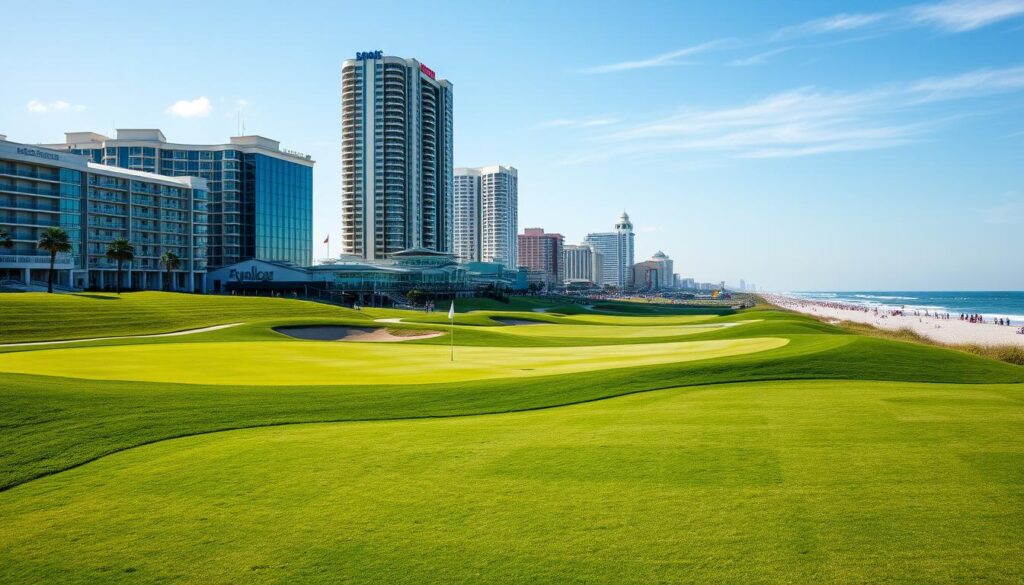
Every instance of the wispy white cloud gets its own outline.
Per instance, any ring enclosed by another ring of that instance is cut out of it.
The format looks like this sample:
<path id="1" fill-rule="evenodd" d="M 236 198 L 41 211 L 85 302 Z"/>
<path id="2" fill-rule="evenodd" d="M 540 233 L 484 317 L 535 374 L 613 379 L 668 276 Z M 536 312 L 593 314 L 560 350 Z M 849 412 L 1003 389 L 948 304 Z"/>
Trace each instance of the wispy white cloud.
<path id="1" fill-rule="evenodd" d="M 915 96 L 915 102 L 940 101 L 1024 89 L 1024 66 L 998 69 L 990 68 L 981 69 L 954 76 L 928 78 L 912 83 L 907 90 Z"/>
<path id="2" fill-rule="evenodd" d="M 902 29 L 917 27 L 929 27 L 948 33 L 962 33 L 1024 16 L 1024 0 L 947 0 L 939 3 L 913 5 L 882 12 L 854 14 L 843 13 L 783 28 L 775 32 L 770 38 L 775 41 L 792 38 L 873 28 L 891 32 Z"/>
<path id="3" fill-rule="evenodd" d="M 592 118 L 583 120 L 569 119 L 553 119 L 536 125 L 535 128 L 540 129 L 562 127 L 576 127 L 581 128 L 608 126 L 618 123 L 618 119 L 608 118 Z"/>
<path id="4" fill-rule="evenodd" d="M 80 112 L 86 109 L 85 105 L 72 104 L 63 100 L 57 100 L 49 102 L 44 102 L 36 99 L 32 99 L 26 105 L 26 109 L 31 112 L 36 113 L 45 113 L 71 111 Z"/>
<path id="5" fill-rule="evenodd" d="M 607 64 L 583 69 L 581 73 L 595 74 L 608 73 L 639 69 L 670 66 L 687 64 L 686 57 L 728 46 L 734 42 L 728 39 L 720 39 L 661 54 L 645 59 Z"/>
<path id="6" fill-rule="evenodd" d="M 1024 0 L 952 0 L 936 4 L 914 6 L 909 9 L 908 17 L 914 23 L 930 25 L 945 31 L 956 33 L 970 31 L 1004 21 L 1024 16 Z"/>
<path id="7" fill-rule="evenodd" d="M 566 119 L 554 119 L 552 120 L 546 121 L 536 125 L 535 128 L 541 129 L 546 128 L 573 126 L 578 125 L 578 121 L 574 120 Z"/>
<path id="8" fill-rule="evenodd" d="M 836 32 L 841 32 L 861 29 L 881 22 L 889 17 L 889 13 L 873 13 L 849 14 L 843 13 L 823 18 L 816 19 L 799 24 L 782 28 L 771 37 L 775 40 Z"/>
<path id="9" fill-rule="evenodd" d="M 923 140 L 938 127 L 949 122 L 951 118 L 938 118 L 929 106 L 942 102 L 1024 91 L 1024 66 L 1000 69 L 983 69 L 946 77 L 936 77 L 856 91 L 829 91 L 811 87 L 797 88 L 768 96 L 748 104 L 714 109 L 693 110 L 624 128 L 598 137 L 595 148 L 562 162 L 568 164 L 589 162 L 618 156 L 680 151 L 711 153 L 737 158 L 765 158 L 798 157 L 827 153 L 873 150 L 894 147 Z"/>
<path id="10" fill-rule="evenodd" d="M 598 119 L 593 119 L 584 121 L 580 123 L 581 126 L 586 127 L 590 127 L 605 126 L 615 124 L 617 120 L 609 118 L 600 118 Z"/>
<path id="11" fill-rule="evenodd" d="M 751 39 L 745 42 L 731 38 L 725 38 L 687 47 L 646 58 L 605 64 L 582 69 L 581 73 L 600 74 L 692 64 L 690 57 L 712 51 L 761 46 L 764 50 L 749 57 L 733 59 L 727 63 L 732 66 L 749 66 L 763 63 L 775 56 L 798 47 L 771 47 L 781 42 L 824 35 L 841 35 L 839 43 L 860 42 L 912 28 L 926 27 L 947 33 L 962 33 L 1010 20 L 1024 18 L 1024 0 L 945 0 L 937 3 L 911 5 L 885 11 L 858 13 L 840 13 L 784 27 L 758 40 Z M 844 33 L 856 33 L 853 38 Z"/>
<path id="12" fill-rule="evenodd" d="M 210 100 L 204 95 L 193 100 L 181 100 L 174 103 L 166 109 L 166 113 L 175 116 L 185 118 L 207 117 L 213 110 L 213 106 Z"/>
<path id="13" fill-rule="evenodd" d="M 737 59 L 732 61 L 729 65 L 736 66 L 750 66 L 764 63 L 775 56 L 789 51 L 792 47 L 780 47 L 775 49 L 770 50 L 759 53 L 746 58 Z"/>

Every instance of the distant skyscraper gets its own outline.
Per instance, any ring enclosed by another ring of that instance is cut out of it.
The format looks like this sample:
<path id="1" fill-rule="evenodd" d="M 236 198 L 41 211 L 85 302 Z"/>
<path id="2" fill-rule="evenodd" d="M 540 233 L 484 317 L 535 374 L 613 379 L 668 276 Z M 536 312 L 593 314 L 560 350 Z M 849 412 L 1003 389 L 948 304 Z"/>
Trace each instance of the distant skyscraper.
<path id="1" fill-rule="evenodd" d="M 453 245 L 452 252 L 460 262 L 475 262 L 480 261 L 481 252 L 480 239 L 481 233 L 480 218 L 481 214 L 480 187 L 480 174 L 478 169 L 464 168 L 455 168 L 453 184 Z"/>
<path id="2" fill-rule="evenodd" d="M 525 267 L 533 274 L 537 275 L 548 287 L 561 285 L 565 278 L 563 259 L 563 235 L 554 233 L 545 233 L 542 228 L 526 228 L 523 234 L 518 235 L 518 265 Z"/>
<path id="3" fill-rule="evenodd" d="M 624 211 L 615 225 L 615 232 L 591 233 L 586 237 L 585 242 L 593 246 L 603 257 L 603 272 L 601 284 L 623 288 L 632 285 L 632 267 L 634 259 L 634 240 L 633 225 L 630 221 L 628 214 Z"/>
<path id="4" fill-rule="evenodd" d="M 211 269 L 255 258 L 307 266 L 312 263 L 312 241 L 313 161 L 309 156 L 281 149 L 278 141 L 255 135 L 231 137 L 228 144 L 204 145 L 169 143 L 160 129 L 117 129 L 116 139 L 92 132 L 68 132 L 64 143 L 48 147 L 82 155 L 95 163 L 170 176 L 205 178 L 209 187 L 208 260 Z"/>
<path id="5" fill-rule="evenodd" d="M 453 207 L 453 251 L 461 261 L 479 261 L 500 263 L 511 269 L 516 267 L 518 218 L 518 173 L 514 167 L 491 166 L 476 168 L 455 168 Z"/>
<path id="6" fill-rule="evenodd" d="M 452 84 L 436 77 L 434 71 L 415 60 L 383 55 L 378 51 L 357 54 L 357 58 L 344 61 L 342 72 L 342 253 L 377 259 L 405 249 L 418 248 L 447 252 L 452 250 L 453 136 Z"/>
<path id="7" fill-rule="evenodd" d="M 745 291 L 747 290 L 747 286 L 745 280 L 741 278 L 739 281 L 739 290 L 741 291 Z"/>
<path id="8" fill-rule="evenodd" d="M 565 282 L 588 282 L 599 285 L 602 281 L 603 267 L 603 256 L 591 244 L 582 244 L 578 245 L 567 245 L 564 248 Z"/>

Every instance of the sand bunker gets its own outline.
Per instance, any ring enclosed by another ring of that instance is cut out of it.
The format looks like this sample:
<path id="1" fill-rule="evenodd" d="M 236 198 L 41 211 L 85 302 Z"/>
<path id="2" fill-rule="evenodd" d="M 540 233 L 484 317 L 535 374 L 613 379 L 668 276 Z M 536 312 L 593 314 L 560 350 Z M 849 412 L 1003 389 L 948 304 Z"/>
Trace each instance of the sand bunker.
<path id="1" fill-rule="evenodd" d="M 513 319 L 493 318 L 491 319 L 504 325 L 516 326 L 527 325 L 537 325 L 550 324 L 545 322 L 522 319 Z"/>
<path id="2" fill-rule="evenodd" d="M 274 331 L 302 340 L 328 341 L 369 342 L 396 342 L 414 339 L 421 339 L 441 336 L 442 332 L 408 330 L 396 335 L 384 328 L 372 328 L 341 326 L 326 326 L 298 326 L 276 327 Z"/>

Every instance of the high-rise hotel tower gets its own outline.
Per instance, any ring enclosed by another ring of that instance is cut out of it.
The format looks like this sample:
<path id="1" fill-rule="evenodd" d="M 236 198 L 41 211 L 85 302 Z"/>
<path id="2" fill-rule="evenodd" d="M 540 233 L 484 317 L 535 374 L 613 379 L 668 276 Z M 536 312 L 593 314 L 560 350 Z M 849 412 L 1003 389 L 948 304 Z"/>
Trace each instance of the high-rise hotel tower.
<path id="1" fill-rule="evenodd" d="M 434 71 L 416 60 L 383 55 L 380 51 L 357 53 L 356 58 L 344 61 L 342 72 L 342 252 L 370 260 L 384 258 L 395 252 L 416 248 L 452 252 L 453 136 L 452 84 L 436 77 Z"/>
<path id="2" fill-rule="evenodd" d="M 634 239 L 633 225 L 627 213 L 624 210 L 615 225 L 613 232 L 593 233 L 588 234 L 585 241 L 601 254 L 603 264 L 600 284 L 623 288 L 633 285 Z"/>
<path id="3" fill-rule="evenodd" d="M 517 262 L 518 199 L 518 172 L 514 167 L 491 166 L 476 168 L 455 168 L 453 207 L 454 246 L 453 251 L 461 262 L 479 261 L 499 263 L 510 269 L 515 269 Z"/>

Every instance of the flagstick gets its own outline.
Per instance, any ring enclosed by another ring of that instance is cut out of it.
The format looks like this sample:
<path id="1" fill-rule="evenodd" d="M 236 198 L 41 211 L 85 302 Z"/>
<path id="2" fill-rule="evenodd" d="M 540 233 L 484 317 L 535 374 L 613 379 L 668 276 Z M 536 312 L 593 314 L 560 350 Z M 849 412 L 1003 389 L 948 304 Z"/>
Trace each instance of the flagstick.
<path id="1" fill-rule="evenodd" d="M 454 360 L 454 301 L 453 299 L 450 314 L 450 340 L 451 344 L 450 355 L 450 361 L 453 362 Z"/>

